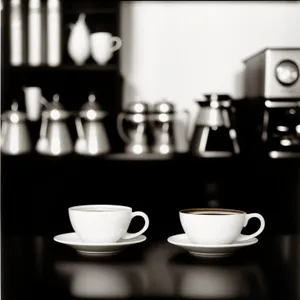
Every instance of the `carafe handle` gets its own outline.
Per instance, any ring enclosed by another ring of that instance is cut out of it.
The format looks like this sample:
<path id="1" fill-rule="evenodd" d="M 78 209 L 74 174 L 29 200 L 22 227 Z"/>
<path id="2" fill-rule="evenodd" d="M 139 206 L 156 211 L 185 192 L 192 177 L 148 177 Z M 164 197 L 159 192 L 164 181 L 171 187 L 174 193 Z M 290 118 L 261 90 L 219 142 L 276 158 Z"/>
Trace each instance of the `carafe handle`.
<path id="1" fill-rule="evenodd" d="M 223 115 L 224 123 L 227 128 L 229 128 L 229 134 L 233 144 L 234 153 L 237 154 L 241 153 L 240 152 L 240 148 L 237 139 L 237 135 L 236 131 L 234 127 L 235 123 L 234 114 L 235 113 L 232 107 L 230 108 L 231 116 L 231 121 L 230 119 L 229 112 L 225 109 L 222 110 Z"/>
<path id="2" fill-rule="evenodd" d="M 117 117 L 117 129 L 118 133 L 121 138 L 125 143 L 129 143 L 130 141 L 128 137 L 125 133 L 123 126 L 123 122 L 125 118 L 125 114 L 121 112 Z"/>
<path id="3" fill-rule="evenodd" d="M 240 153 L 240 149 L 237 139 L 237 134 L 235 129 L 233 128 L 232 128 L 229 130 L 229 134 L 232 141 L 235 154 L 239 154 Z"/>
<path id="4" fill-rule="evenodd" d="M 80 117 L 76 117 L 75 121 L 75 125 L 78 137 L 80 140 L 84 140 L 85 139 L 85 135 L 81 119 Z"/>

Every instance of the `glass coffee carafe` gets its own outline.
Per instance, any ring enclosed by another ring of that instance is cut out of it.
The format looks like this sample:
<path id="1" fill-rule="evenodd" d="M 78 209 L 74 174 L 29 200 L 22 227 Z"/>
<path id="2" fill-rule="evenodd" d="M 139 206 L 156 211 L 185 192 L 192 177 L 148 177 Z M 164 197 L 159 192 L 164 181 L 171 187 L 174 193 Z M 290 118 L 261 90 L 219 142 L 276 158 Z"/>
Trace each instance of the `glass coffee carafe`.
<path id="1" fill-rule="evenodd" d="M 230 97 L 226 95 L 221 95 L 214 94 L 210 95 L 205 95 L 206 99 L 201 101 L 197 101 L 200 107 L 194 130 L 190 144 L 190 151 L 194 156 L 209 157 L 229 157 L 240 152 L 239 144 L 238 144 L 236 132 L 231 120 L 233 116 L 233 111 Z"/>

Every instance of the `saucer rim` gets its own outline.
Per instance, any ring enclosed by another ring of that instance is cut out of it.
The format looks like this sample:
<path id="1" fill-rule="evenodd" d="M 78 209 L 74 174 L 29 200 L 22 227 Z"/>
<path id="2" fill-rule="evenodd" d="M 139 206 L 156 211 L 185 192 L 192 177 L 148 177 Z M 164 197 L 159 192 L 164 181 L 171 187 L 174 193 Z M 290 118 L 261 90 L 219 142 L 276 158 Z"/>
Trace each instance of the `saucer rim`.
<path id="1" fill-rule="evenodd" d="M 206 244 L 195 244 L 191 242 L 177 242 L 171 241 L 172 238 L 180 236 L 188 236 L 184 233 L 180 233 L 182 234 L 176 234 L 169 237 L 168 237 L 167 241 L 171 244 L 178 246 L 192 247 L 203 248 L 228 248 L 249 246 L 257 243 L 258 241 L 258 239 L 256 237 L 249 240 L 237 243 L 227 244 L 221 244 L 215 245 L 217 244 L 212 245 Z"/>
<path id="2" fill-rule="evenodd" d="M 65 233 L 59 234 L 53 237 L 53 240 L 56 242 L 67 245 L 74 246 L 118 246 L 122 246 L 131 245 L 143 242 L 147 240 L 147 238 L 145 235 L 141 235 L 137 237 L 119 242 L 107 243 L 95 243 L 79 241 L 76 242 L 72 241 L 68 241 L 60 239 L 58 238 L 61 237 L 69 235 L 78 235 L 74 232 L 68 232 L 70 233 Z M 140 238 L 139 240 L 135 240 L 133 239 L 138 239 L 136 238 Z"/>

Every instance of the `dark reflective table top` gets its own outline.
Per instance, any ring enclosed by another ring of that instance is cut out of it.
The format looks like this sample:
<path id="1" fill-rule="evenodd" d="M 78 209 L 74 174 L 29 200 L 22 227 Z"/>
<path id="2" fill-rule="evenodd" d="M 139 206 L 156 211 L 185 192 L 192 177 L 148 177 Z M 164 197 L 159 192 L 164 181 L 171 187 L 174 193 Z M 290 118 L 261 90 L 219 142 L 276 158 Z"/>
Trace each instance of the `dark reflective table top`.
<path id="1" fill-rule="evenodd" d="M 26 236 L 2 237 L 2 296 L 4 300 L 19 299 L 127 299 L 153 298 L 194 299 L 300 299 L 300 236 L 266 236 L 262 235 L 259 242 L 255 245 L 242 249 L 232 257 L 220 260 L 206 260 L 193 257 L 182 249 L 167 243 L 166 240 L 153 241 L 149 239 L 144 243 L 130 247 L 117 256 L 105 259 L 87 258 L 79 255 L 71 248 L 54 242 L 51 237 L 36 237 Z"/>

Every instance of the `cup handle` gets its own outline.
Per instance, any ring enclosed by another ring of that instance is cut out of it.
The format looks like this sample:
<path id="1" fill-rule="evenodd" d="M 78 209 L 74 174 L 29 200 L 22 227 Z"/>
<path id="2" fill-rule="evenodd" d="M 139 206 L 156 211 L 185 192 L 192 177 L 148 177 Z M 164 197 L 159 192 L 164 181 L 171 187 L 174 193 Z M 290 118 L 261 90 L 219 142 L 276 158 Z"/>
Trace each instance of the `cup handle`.
<path id="1" fill-rule="evenodd" d="M 122 45 L 122 41 L 121 38 L 117 37 L 118 36 L 113 36 L 111 39 L 114 44 L 111 49 L 111 52 L 114 52 L 120 49 Z"/>
<path id="2" fill-rule="evenodd" d="M 251 239 L 261 234 L 265 227 L 265 221 L 262 215 L 261 215 L 257 213 L 251 213 L 246 215 L 245 220 L 244 227 L 246 227 L 248 223 L 248 221 L 252 218 L 258 218 L 260 221 L 260 227 L 255 233 L 248 235 L 242 235 L 239 237 L 238 237 L 236 241 L 246 241 Z"/>
<path id="3" fill-rule="evenodd" d="M 145 223 L 142 229 L 139 231 L 135 233 L 125 233 L 125 235 L 121 238 L 124 239 L 131 239 L 137 237 L 141 235 L 148 229 L 149 225 L 149 219 L 147 215 L 144 212 L 138 211 L 132 213 L 131 220 L 135 217 L 139 216 L 143 218 L 145 222 Z"/>

